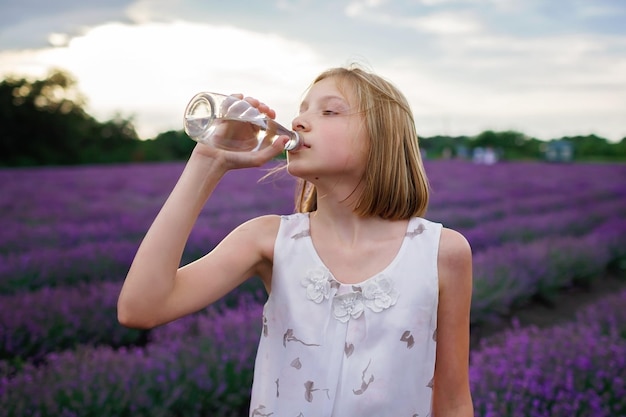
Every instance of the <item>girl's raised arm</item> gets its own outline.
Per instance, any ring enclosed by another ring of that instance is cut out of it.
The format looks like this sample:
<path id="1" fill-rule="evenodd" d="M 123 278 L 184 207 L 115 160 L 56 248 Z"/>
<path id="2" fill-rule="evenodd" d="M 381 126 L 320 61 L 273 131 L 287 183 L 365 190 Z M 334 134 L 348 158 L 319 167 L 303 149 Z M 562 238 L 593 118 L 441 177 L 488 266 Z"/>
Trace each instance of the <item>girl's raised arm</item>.
<path id="1" fill-rule="evenodd" d="M 270 147 L 256 152 L 226 152 L 199 144 L 192 153 L 180 178 L 144 238 L 130 267 L 118 300 L 118 321 L 128 327 L 148 328 L 168 322 L 198 310 L 211 303 L 242 282 L 259 269 L 268 255 L 264 245 L 268 243 L 263 234 L 277 222 L 270 217 L 260 218 L 241 226 L 231 233 L 213 252 L 190 265 L 179 269 L 181 259 L 185 245 L 200 212 L 221 178 L 228 170 L 262 165 L 283 151 L 287 137 L 283 137 Z"/>

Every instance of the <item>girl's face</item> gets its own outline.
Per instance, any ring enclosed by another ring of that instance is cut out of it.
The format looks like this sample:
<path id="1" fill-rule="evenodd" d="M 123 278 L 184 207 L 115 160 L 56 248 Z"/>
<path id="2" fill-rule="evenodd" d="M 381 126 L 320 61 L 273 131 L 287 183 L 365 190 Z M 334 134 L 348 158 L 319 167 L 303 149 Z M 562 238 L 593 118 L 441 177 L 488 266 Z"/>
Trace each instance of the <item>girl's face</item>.
<path id="1" fill-rule="evenodd" d="M 366 131 L 364 116 L 359 112 L 351 86 L 344 82 L 339 90 L 337 79 L 327 78 L 316 83 L 311 87 L 301 105 L 299 115 L 292 121 L 292 128 L 300 134 L 304 145 L 296 151 L 288 153 L 288 171 L 293 175 L 304 179 L 319 186 L 326 180 L 332 184 L 336 183 L 338 178 L 342 178 L 342 183 L 347 180 L 355 186 L 361 179 L 365 168 L 369 142 Z"/>

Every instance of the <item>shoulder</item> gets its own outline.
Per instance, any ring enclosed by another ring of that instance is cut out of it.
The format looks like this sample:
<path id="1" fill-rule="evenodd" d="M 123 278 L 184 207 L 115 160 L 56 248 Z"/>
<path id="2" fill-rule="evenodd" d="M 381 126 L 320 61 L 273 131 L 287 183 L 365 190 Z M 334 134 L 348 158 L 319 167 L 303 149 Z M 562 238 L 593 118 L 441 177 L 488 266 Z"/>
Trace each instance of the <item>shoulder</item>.
<path id="1" fill-rule="evenodd" d="M 264 215 L 249 220 L 243 223 L 231 232 L 222 242 L 218 247 L 227 242 L 233 254 L 239 257 L 243 255 L 253 255 L 256 268 L 255 273 L 261 276 L 265 280 L 271 276 L 268 267 L 273 264 L 274 248 L 281 221 L 281 216 L 277 215 Z"/>
<path id="2" fill-rule="evenodd" d="M 297 231 L 303 228 L 308 228 L 308 214 L 304 213 L 293 213 L 295 214 L 283 215 L 277 215 L 273 214 L 260 216 L 252 219 L 240 225 L 238 229 L 246 231 L 252 231 L 255 233 L 261 233 L 275 237 L 280 229 L 283 228 L 285 233 L 289 233 L 295 230 Z"/>
<path id="3" fill-rule="evenodd" d="M 441 233 L 437 262 L 441 284 L 445 285 L 451 281 L 455 281 L 458 284 L 460 280 L 469 280 L 471 283 L 472 267 L 472 253 L 470 244 L 462 234 L 455 230 L 443 227 Z"/>
<path id="4" fill-rule="evenodd" d="M 277 215 L 264 215 L 249 220 L 243 223 L 232 231 L 231 235 L 234 235 L 238 239 L 250 240 L 263 246 L 270 245 L 273 247 L 273 243 L 277 235 L 281 220 L 281 216 Z"/>
<path id="5" fill-rule="evenodd" d="M 441 235 L 439 245 L 439 258 L 448 261 L 457 261 L 466 258 L 471 258 L 472 253 L 470 245 L 466 238 L 462 234 L 455 230 L 443 227 L 441 231 Z"/>
<path id="6" fill-rule="evenodd" d="M 256 237 L 261 239 L 270 237 L 272 245 L 276 239 L 279 232 L 283 235 L 291 235 L 308 230 L 309 226 L 307 213 L 295 213 L 288 215 L 265 215 L 254 218 L 240 225 L 240 226 L 232 232 L 246 237 L 243 238 Z"/>
<path id="7" fill-rule="evenodd" d="M 250 228 L 259 231 L 277 230 L 280 225 L 281 220 L 281 216 L 272 214 L 270 215 L 264 215 L 250 219 L 239 226 L 239 228 Z"/>
<path id="8" fill-rule="evenodd" d="M 280 221 L 281 217 L 277 215 L 263 215 L 249 220 L 241 224 L 230 233 L 225 240 L 235 242 L 241 245 L 247 245 L 248 249 L 256 247 L 264 251 L 269 244 L 272 248 L 277 233 L 280 226 Z"/>

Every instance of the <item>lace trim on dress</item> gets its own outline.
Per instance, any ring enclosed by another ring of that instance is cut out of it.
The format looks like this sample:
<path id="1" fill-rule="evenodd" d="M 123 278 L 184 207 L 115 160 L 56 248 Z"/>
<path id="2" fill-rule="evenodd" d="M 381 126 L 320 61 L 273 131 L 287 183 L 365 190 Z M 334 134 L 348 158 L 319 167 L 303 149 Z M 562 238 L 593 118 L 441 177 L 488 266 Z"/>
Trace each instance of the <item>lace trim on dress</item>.
<path id="1" fill-rule="evenodd" d="M 308 271 L 307 275 L 300 282 L 305 288 L 306 298 L 318 304 L 330 299 L 332 293 L 332 313 L 334 318 L 344 323 L 352 318 L 357 319 L 362 315 L 366 308 L 377 313 L 389 308 L 397 303 L 399 293 L 392 280 L 384 274 L 380 274 L 360 284 L 350 286 L 350 290 L 339 295 L 336 290 L 340 288 L 342 284 L 337 281 L 326 268 L 316 268 Z"/>

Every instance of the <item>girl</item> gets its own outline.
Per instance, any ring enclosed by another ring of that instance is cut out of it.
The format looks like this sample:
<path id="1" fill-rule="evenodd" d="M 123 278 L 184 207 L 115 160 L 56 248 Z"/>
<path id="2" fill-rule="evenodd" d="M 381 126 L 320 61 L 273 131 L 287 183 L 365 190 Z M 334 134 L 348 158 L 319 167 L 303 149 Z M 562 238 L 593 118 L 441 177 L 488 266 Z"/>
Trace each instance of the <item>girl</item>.
<path id="1" fill-rule="evenodd" d="M 265 150 L 248 153 L 222 151 L 198 143 L 180 178 L 141 244 L 118 299 L 118 319 L 124 326 L 146 328 L 161 325 L 206 307 L 252 276 L 261 277 L 269 296 L 263 312 L 263 327 L 256 359 L 250 416 L 301 417 L 353 417 L 474 416 L 468 378 L 469 336 L 469 313 L 472 283 L 471 249 L 463 235 L 422 218 L 428 203 L 428 184 L 420 156 L 412 112 L 404 96 L 393 85 L 379 76 L 354 67 L 330 69 L 317 77 L 311 85 L 292 124 L 303 140 L 303 146 L 288 154 L 287 171 L 300 180 L 296 214 L 284 216 L 270 215 L 252 219 L 232 231 L 215 249 L 197 261 L 179 268 L 182 252 L 195 220 L 222 176 L 230 169 L 260 166 L 282 152 L 286 136 Z M 276 113 L 256 99 L 245 99 L 272 118 Z"/>

